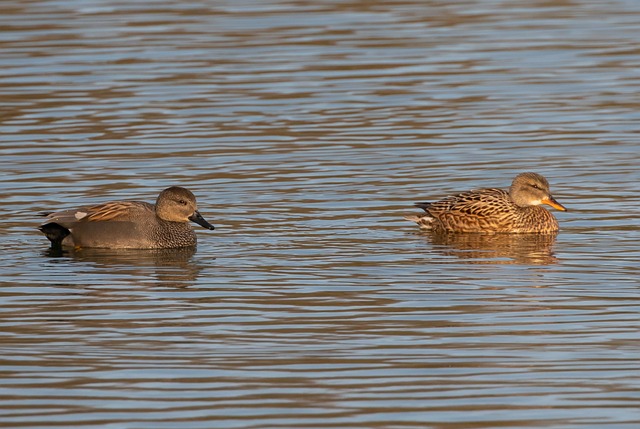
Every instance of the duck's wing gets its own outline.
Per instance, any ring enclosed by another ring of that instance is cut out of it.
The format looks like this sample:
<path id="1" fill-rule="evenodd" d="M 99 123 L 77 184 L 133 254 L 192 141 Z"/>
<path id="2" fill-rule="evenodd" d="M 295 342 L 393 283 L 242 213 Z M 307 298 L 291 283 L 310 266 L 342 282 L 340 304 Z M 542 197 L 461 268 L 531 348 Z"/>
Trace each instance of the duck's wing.
<path id="1" fill-rule="evenodd" d="M 452 214 L 464 216 L 477 216 L 481 217 L 491 215 L 505 209 L 505 207 L 510 201 L 508 193 L 504 190 L 492 188 L 472 190 L 448 197 L 432 203 L 416 203 L 416 206 L 423 209 L 432 216 L 437 217 L 447 214 Z"/>
<path id="2" fill-rule="evenodd" d="M 74 224 L 80 222 L 122 221 L 127 221 L 149 212 L 154 212 L 155 206 L 146 202 L 134 201 L 115 201 L 92 206 L 83 207 L 73 210 L 68 210 L 51 213 L 47 215 L 47 220 L 43 223 L 57 223 L 69 229 Z"/>

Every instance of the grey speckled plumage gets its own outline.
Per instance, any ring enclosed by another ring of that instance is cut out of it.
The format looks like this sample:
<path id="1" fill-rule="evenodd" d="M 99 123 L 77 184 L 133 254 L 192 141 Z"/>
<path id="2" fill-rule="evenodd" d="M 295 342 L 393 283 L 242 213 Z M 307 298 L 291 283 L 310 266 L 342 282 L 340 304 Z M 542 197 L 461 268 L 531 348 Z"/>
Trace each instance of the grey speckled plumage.
<path id="1" fill-rule="evenodd" d="M 155 205 L 139 201 L 117 201 L 47 214 L 47 219 L 39 228 L 51 242 L 52 249 L 67 246 L 78 248 L 148 249 L 175 248 L 195 246 L 197 242 L 195 233 L 188 222 L 192 221 L 210 230 L 215 228 L 200 215 L 197 209 L 195 195 L 185 188 L 174 186 L 162 191 L 158 197 Z"/>
<path id="2" fill-rule="evenodd" d="M 425 214 L 405 218 L 417 223 L 421 229 L 440 232 L 526 233 L 541 233 L 546 234 L 558 231 L 558 223 L 554 216 L 540 205 L 545 204 L 565 212 L 566 208 L 552 197 L 547 180 L 537 173 L 521 173 L 514 179 L 508 192 L 500 189 L 478 189 L 465 192 L 431 203 L 415 203 L 416 206 L 425 210 Z"/>

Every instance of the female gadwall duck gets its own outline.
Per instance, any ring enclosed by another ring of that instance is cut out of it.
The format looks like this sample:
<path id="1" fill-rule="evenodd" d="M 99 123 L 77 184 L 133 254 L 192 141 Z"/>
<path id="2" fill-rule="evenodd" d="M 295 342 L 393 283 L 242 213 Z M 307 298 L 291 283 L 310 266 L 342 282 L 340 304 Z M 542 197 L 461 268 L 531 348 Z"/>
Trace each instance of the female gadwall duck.
<path id="1" fill-rule="evenodd" d="M 567 210 L 551 196 L 547 180 L 539 174 L 529 172 L 516 175 L 508 192 L 500 189 L 479 189 L 461 193 L 433 203 L 416 203 L 415 206 L 424 209 L 426 214 L 405 218 L 417 223 L 421 229 L 437 232 L 461 232 L 518 233 L 538 233 L 547 234 L 556 232 L 559 228 L 558 223 L 554 216 L 540 205 L 545 204 L 562 211 Z"/>
<path id="2" fill-rule="evenodd" d="M 148 249 L 175 248 L 195 246 L 197 241 L 195 233 L 188 222 L 192 221 L 210 230 L 215 228 L 198 213 L 195 195 L 183 187 L 172 186 L 162 191 L 159 195 L 155 205 L 139 201 L 117 201 L 47 214 L 47 219 L 39 229 L 44 233 L 51 242 L 52 248 L 58 249 L 65 245 L 77 248 Z"/>

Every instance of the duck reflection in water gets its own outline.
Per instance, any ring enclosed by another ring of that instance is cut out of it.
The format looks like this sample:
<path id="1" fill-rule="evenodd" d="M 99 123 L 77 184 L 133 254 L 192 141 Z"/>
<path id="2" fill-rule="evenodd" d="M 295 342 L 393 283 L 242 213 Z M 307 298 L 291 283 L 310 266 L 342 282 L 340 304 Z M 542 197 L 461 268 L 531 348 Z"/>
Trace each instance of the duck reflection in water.
<path id="1" fill-rule="evenodd" d="M 453 257 L 464 260 L 470 264 L 516 264 L 539 265 L 551 265 L 559 262 L 553 252 L 553 248 L 558 234 L 458 234 L 436 233 L 429 234 L 421 233 L 434 246 L 436 251 L 444 256 Z"/>
<path id="2" fill-rule="evenodd" d="M 61 263 L 78 263 L 89 267 L 90 272 L 103 273 L 110 275 L 117 273 L 118 277 L 130 278 L 132 283 L 141 283 L 167 287 L 184 288 L 191 286 L 195 283 L 203 267 L 192 258 L 196 252 L 196 247 L 187 247 L 172 249 L 106 249 L 88 248 L 76 250 L 69 250 L 49 249 L 45 252 L 46 256 L 54 258 Z M 85 280 L 88 284 L 92 277 Z"/>

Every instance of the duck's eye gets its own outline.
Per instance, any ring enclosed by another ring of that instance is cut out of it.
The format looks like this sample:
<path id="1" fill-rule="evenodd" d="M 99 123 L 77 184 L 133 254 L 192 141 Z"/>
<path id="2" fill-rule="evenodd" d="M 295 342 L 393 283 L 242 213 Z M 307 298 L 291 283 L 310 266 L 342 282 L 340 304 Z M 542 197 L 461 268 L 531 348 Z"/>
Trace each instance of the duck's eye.
<path id="1" fill-rule="evenodd" d="M 541 188 L 536 184 L 531 184 L 531 186 L 535 189 L 539 190 Z"/>
<path id="2" fill-rule="evenodd" d="M 186 206 L 187 204 L 186 200 L 181 199 L 181 200 L 178 201 L 180 205 Z"/>

